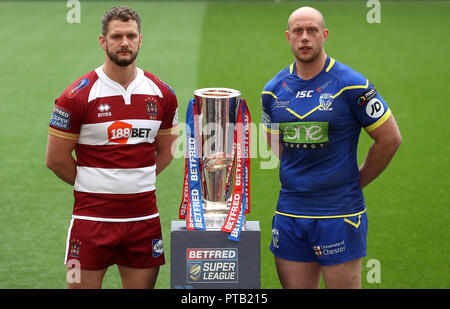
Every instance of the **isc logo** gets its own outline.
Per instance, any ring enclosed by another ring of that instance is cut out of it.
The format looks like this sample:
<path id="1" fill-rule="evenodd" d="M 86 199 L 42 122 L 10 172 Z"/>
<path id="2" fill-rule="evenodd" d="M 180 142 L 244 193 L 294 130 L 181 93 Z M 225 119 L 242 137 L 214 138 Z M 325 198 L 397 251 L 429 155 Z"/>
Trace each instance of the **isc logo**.
<path id="1" fill-rule="evenodd" d="M 313 94 L 314 90 L 303 90 L 305 91 L 301 91 L 297 92 L 296 98 L 299 98 L 312 97 L 312 92 Z"/>
<path id="2" fill-rule="evenodd" d="M 129 138 L 130 137 L 149 138 L 151 129 L 149 128 L 133 128 L 131 124 L 120 121 L 116 121 L 108 127 L 108 138 L 109 142 L 117 143 L 126 144 Z"/>

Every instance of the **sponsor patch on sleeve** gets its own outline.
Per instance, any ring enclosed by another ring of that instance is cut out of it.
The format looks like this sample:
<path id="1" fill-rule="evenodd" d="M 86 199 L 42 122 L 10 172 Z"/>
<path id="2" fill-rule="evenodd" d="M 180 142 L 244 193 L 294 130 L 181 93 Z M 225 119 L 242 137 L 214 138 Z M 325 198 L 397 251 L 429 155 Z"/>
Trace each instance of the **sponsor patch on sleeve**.
<path id="1" fill-rule="evenodd" d="M 384 113 L 385 110 L 383 104 L 377 98 L 373 98 L 367 103 L 366 110 L 367 115 L 371 117 L 372 118 L 377 118 L 381 117 Z"/>
<path id="2" fill-rule="evenodd" d="M 80 81 L 72 88 L 68 91 L 66 95 L 68 98 L 72 98 L 75 97 L 78 92 L 79 92 L 89 84 L 89 79 L 85 78 Z"/>
<path id="3" fill-rule="evenodd" d="M 377 93 L 377 91 L 375 88 L 371 88 L 366 91 L 358 97 L 358 102 L 359 106 L 362 106 L 371 100 L 371 99 L 375 97 Z"/>
<path id="4" fill-rule="evenodd" d="M 57 106 L 55 106 L 53 110 L 52 116 L 50 121 L 50 125 L 51 125 L 58 128 L 66 130 L 69 130 L 70 118 L 70 113 L 61 108 Z"/>

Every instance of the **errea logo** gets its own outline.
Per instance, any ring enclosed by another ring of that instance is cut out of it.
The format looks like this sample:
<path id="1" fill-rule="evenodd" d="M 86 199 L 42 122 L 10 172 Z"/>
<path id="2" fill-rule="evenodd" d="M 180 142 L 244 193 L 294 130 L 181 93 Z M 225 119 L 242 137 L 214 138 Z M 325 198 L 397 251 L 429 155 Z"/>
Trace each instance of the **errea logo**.
<path id="1" fill-rule="evenodd" d="M 98 108 L 99 111 L 102 112 L 106 112 L 110 110 L 110 106 L 109 105 L 105 103 L 106 104 L 100 104 Z"/>
<path id="2" fill-rule="evenodd" d="M 107 117 L 112 115 L 111 111 L 110 113 L 111 106 L 105 103 L 104 104 L 100 104 L 97 109 L 98 109 L 99 112 L 97 116 L 100 118 L 101 117 Z"/>

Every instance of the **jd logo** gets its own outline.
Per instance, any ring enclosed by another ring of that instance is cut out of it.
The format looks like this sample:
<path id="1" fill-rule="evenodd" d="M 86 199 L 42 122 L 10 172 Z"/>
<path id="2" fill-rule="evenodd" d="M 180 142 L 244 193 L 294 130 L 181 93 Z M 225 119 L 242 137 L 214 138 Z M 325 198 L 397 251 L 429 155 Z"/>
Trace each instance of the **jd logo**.
<path id="1" fill-rule="evenodd" d="M 366 112 L 370 117 L 374 118 L 378 118 L 383 115 L 384 111 L 384 107 L 382 103 L 376 98 L 372 98 L 368 103 L 366 107 Z"/>
<path id="2" fill-rule="evenodd" d="M 280 128 L 283 133 L 283 140 L 286 147 L 293 148 L 303 148 L 314 149 L 327 147 L 328 141 L 328 122 L 295 122 L 293 123 L 281 123 Z"/>

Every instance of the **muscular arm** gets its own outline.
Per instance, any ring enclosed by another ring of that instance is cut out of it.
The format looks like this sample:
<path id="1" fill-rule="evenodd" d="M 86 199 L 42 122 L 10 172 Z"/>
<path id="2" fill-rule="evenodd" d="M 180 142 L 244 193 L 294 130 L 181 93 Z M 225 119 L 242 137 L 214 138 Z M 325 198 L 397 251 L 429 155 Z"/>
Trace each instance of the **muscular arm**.
<path id="1" fill-rule="evenodd" d="M 175 145 L 178 135 L 157 135 L 155 142 L 156 147 L 155 151 L 156 171 L 156 176 L 160 173 L 170 164 L 173 159 L 173 155 L 172 146 L 177 146 Z"/>
<path id="2" fill-rule="evenodd" d="M 401 135 L 393 115 L 391 115 L 381 126 L 372 131 L 368 132 L 369 135 L 374 141 L 363 163 L 360 168 L 360 174 L 359 185 L 362 189 L 379 176 L 388 165 L 401 143 Z"/>
<path id="3" fill-rule="evenodd" d="M 58 177 L 67 183 L 73 185 L 75 181 L 76 173 L 76 164 L 75 160 L 72 155 L 72 152 L 77 142 L 76 140 L 71 140 L 58 137 L 49 134 L 48 138 L 46 156 L 46 163 L 47 167 L 53 171 Z"/>
<path id="4" fill-rule="evenodd" d="M 265 131 L 267 144 L 269 147 L 278 158 L 279 159 L 281 159 L 282 151 L 282 145 L 280 141 L 280 134 L 276 134 Z"/>

